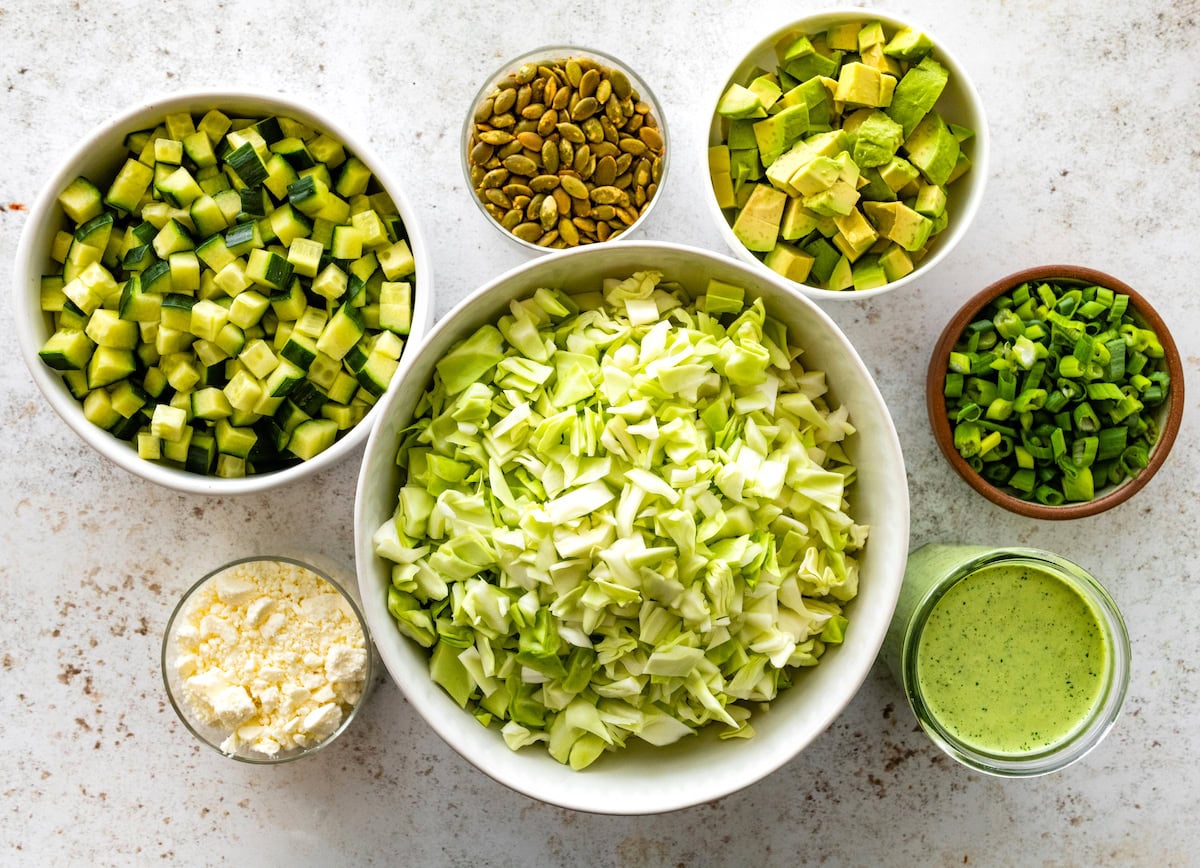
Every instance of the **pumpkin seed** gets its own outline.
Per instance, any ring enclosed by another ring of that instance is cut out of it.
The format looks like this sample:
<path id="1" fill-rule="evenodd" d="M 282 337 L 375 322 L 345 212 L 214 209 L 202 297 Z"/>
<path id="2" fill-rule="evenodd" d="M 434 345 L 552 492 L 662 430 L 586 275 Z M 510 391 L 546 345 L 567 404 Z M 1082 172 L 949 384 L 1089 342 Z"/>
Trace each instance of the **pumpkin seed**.
<path id="1" fill-rule="evenodd" d="M 605 78 L 598 83 L 594 96 L 600 104 L 606 104 L 612 93 L 612 84 L 610 78 Z"/>
<path id="2" fill-rule="evenodd" d="M 505 212 L 500 221 L 501 225 L 506 229 L 511 231 L 521 222 L 523 215 L 520 210 L 515 208 Z"/>
<path id="3" fill-rule="evenodd" d="M 508 132 L 503 130 L 494 129 L 485 131 L 478 133 L 478 138 L 483 142 L 490 145 L 503 145 L 513 140 L 513 136 Z"/>
<path id="4" fill-rule="evenodd" d="M 631 154 L 634 156 L 639 156 L 645 153 L 647 149 L 645 142 L 638 138 L 634 138 L 626 136 L 620 139 L 618 146 L 622 152 Z"/>
<path id="5" fill-rule="evenodd" d="M 529 187 L 532 191 L 544 193 L 551 191 L 560 184 L 560 178 L 552 174 L 544 174 L 534 177 L 529 183 Z"/>
<path id="6" fill-rule="evenodd" d="M 518 84 L 525 84 L 532 80 L 537 73 L 537 66 L 533 64 L 528 63 L 522 65 L 518 70 L 515 76 L 515 82 Z"/>
<path id="7" fill-rule="evenodd" d="M 611 185 L 617 175 L 616 166 L 616 162 L 611 155 L 605 155 L 598 160 L 592 179 L 597 186 L 607 186 Z"/>
<path id="8" fill-rule="evenodd" d="M 579 61 L 570 58 L 565 65 L 565 72 L 567 81 L 574 87 L 578 87 L 580 83 L 583 73 Z"/>
<path id="9" fill-rule="evenodd" d="M 587 199 L 589 196 L 587 185 L 581 180 L 573 175 L 563 175 L 560 179 L 561 186 L 566 193 L 574 198 L 581 199 Z"/>
<path id="10" fill-rule="evenodd" d="M 524 148 L 531 150 L 540 152 L 543 144 L 543 138 L 535 132 L 522 132 L 517 134 L 516 138 L 521 143 Z"/>
<path id="11" fill-rule="evenodd" d="M 498 114 L 493 115 L 489 122 L 492 127 L 499 129 L 503 129 L 515 125 L 516 121 L 516 117 L 511 113 Z"/>
<path id="12" fill-rule="evenodd" d="M 506 158 L 503 163 L 508 170 L 517 175 L 530 176 L 534 175 L 537 171 L 537 164 L 531 159 L 521 154 L 516 154 Z"/>
<path id="13" fill-rule="evenodd" d="M 521 114 L 522 118 L 532 121 L 536 121 L 542 117 L 546 111 L 546 107 L 540 102 L 534 102 L 522 109 Z"/>
<path id="14" fill-rule="evenodd" d="M 596 99 L 592 96 L 583 97 L 576 103 L 571 112 L 571 119 L 574 121 L 581 121 L 591 117 L 599 110 L 600 105 Z"/>
<path id="15" fill-rule="evenodd" d="M 609 78 L 611 82 L 613 91 L 621 100 L 628 98 L 632 92 L 632 88 L 628 78 L 620 69 L 612 69 L 609 73 Z"/>
<path id="16" fill-rule="evenodd" d="M 553 141 L 548 139 L 543 142 L 541 150 L 543 167 L 547 173 L 553 173 L 557 172 L 560 163 L 559 150 L 557 144 Z"/>
<path id="17" fill-rule="evenodd" d="M 528 222 L 522 222 L 512 228 L 512 233 L 517 237 L 524 241 L 532 243 L 537 241 L 541 237 L 543 233 L 542 227 L 538 223 Z"/>
<path id="18" fill-rule="evenodd" d="M 565 217 L 558 221 L 557 227 L 560 237 L 568 246 L 575 246 L 579 244 L 580 239 L 578 230 L 574 223 L 569 219 Z"/>
<path id="19" fill-rule="evenodd" d="M 497 188 L 502 187 L 509 177 L 509 170 L 502 168 L 497 168 L 486 173 L 481 180 L 481 186 L 488 188 Z"/>
<path id="20" fill-rule="evenodd" d="M 583 131 L 576 124 L 569 122 L 564 122 L 557 124 L 556 129 L 563 138 L 575 144 L 583 143 L 586 139 Z"/>
<path id="21" fill-rule="evenodd" d="M 582 74 L 578 85 L 578 89 L 582 97 L 593 96 L 600 81 L 600 74 L 597 69 L 591 68 Z"/>
<path id="22" fill-rule="evenodd" d="M 558 112 L 554 109 L 549 109 L 540 116 L 536 131 L 540 135 L 547 137 L 555 130 L 558 116 Z"/>
<path id="23" fill-rule="evenodd" d="M 663 146 L 663 140 L 661 135 L 656 128 L 648 126 L 644 126 L 637 130 L 637 133 L 642 142 L 644 142 L 648 149 L 652 151 L 661 151 Z"/>
<path id="24" fill-rule="evenodd" d="M 491 158 L 495 151 L 494 146 L 482 141 L 476 143 L 472 148 L 470 152 L 470 162 L 479 165 L 486 163 Z"/>
<path id="25" fill-rule="evenodd" d="M 473 118 L 477 123 L 482 123 L 487 121 L 494 112 L 494 108 L 495 100 L 490 97 L 481 101 L 475 110 Z"/>
<path id="26" fill-rule="evenodd" d="M 547 231 L 556 226 L 558 222 L 558 206 L 557 201 L 553 196 L 549 195 L 543 199 L 539 212 L 539 221 L 543 229 Z"/>
<path id="27" fill-rule="evenodd" d="M 516 91 L 510 89 L 501 91 L 494 99 L 491 114 L 499 114 L 507 112 L 511 109 L 516 101 L 517 95 Z"/>
<path id="28" fill-rule="evenodd" d="M 554 199 L 558 213 L 563 216 L 570 216 L 572 209 L 572 198 L 561 187 L 551 191 L 550 197 Z"/>

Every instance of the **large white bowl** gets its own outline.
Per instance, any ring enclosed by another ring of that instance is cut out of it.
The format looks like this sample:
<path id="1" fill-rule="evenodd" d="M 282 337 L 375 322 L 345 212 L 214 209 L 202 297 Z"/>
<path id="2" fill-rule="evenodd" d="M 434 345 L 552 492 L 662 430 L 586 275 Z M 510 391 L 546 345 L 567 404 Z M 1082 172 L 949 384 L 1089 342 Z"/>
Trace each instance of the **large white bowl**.
<path id="1" fill-rule="evenodd" d="M 497 781 L 530 796 L 564 807 L 600 813 L 641 814 L 670 811 L 720 797 L 757 781 L 791 759 L 829 725 L 853 697 L 873 664 L 895 606 L 908 548 L 909 506 L 903 456 L 889 412 L 869 373 L 849 341 L 826 314 L 779 279 L 767 277 L 729 257 L 667 243 L 621 242 L 553 253 L 504 274 L 476 291 L 437 323 L 420 349 L 402 360 L 394 390 L 381 402 L 381 416 L 367 443 L 359 477 L 355 513 L 356 559 L 363 610 L 384 664 L 415 709 L 458 752 Z M 781 320 L 804 351 L 804 365 L 825 370 L 833 399 L 850 406 L 850 419 L 857 429 L 847 447 L 859 470 L 858 483 L 852 498 L 856 519 L 873 528 L 861 561 L 860 594 L 846 609 L 850 622 L 845 645 L 831 648 L 816 668 L 805 672 L 764 712 L 752 719 L 757 734 L 751 739 L 720 741 L 713 729 L 665 748 L 654 748 L 631 739 L 627 750 L 605 756 L 583 772 L 574 772 L 537 747 L 511 753 L 496 730 L 484 728 L 430 679 L 427 652 L 400 634 L 385 606 L 391 566 L 373 553 L 371 536 L 394 512 L 399 482 L 395 459 L 400 433 L 410 422 L 416 402 L 431 381 L 435 364 L 454 343 L 503 313 L 511 300 L 548 285 L 574 291 L 599 289 L 602 278 L 655 268 L 693 291 L 702 290 L 710 277 L 741 285 L 764 300 L 771 315 Z"/>
<path id="2" fill-rule="evenodd" d="M 877 288 L 859 291 L 834 291 L 799 283 L 790 284 L 815 300 L 859 300 L 887 293 L 921 280 L 949 254 L 967 232 L 980 207 L 989 170 L 990 138 L 982 101 L 963 65 L 942 41 L 920 22 L 902 18 L 873 9 L 851 7 L 824 11 L 795 20 L 777 29 L 758 42 L 739 60 L 711 100 L 712 116 L 708 137 L 703 143 L 702 164 L 707 166 L 707 147 L 722 143 L 719 117 L 714 109 L 730 83 L 747 83 L 757 69 L 774 70 L 778 64 L 774 46 L 789 33 L 816 34 L 834 25 L 850 21 L 880 21 L 889 28 L 911 27 L 925 32 L 934 43 L 934 58 L 949 70 L 949 80 L 935 107 L 943 118 L 973 130 L 976 136 L 963 147 L 974 163 L 967 173 L 947 188 L 947 206 L 950 212 L 950 222 L 935 240 L 931 251 L 908 275 Z M 760 273 L 775 274 L 735 236 L 728 220 L 719 206 L 710 181 L 706 177 L 704 198 L 720 234 L 736 256 Z"/>
<path id="3" fill-rule="evenodd" d="M 60 375 L 46 366 L 36 354 L 51 332 L 49 317 L 39 307 L 39 277 L 49 272 L 51 243 L 64 218 L 56 196 L 77 176 L 85 175 L 98 183 L 114 175 L 129 153 L 124 141 L 127 134 L 156 126 L 168 113 L 184 111 L 202 113 L 212 109 L 249 116 L 286 115 L 329 134 L 366 163 L 396 204 L 407 233 L 416 264 L 412 328 L 406 343 L 418 345 L 432 320 L 433 304 L 432 267 L 416 214 L 393 175 L 363 139 L 325 112 L 275 94 L 213 90 L 176 93 L 149 100 L 126 110 L 92 130 L 61 163 L 45 183 L 31 210 L 18 247 L 13 291 L 16 326 L 23 356 L 34 380 L 56 412 L 86 442 L 117 465 L 152 482 L 181 491 L 216 495 L 252 493 L 288 483 L 335 465 L 361 445 L 379 413 L 377 404 L 361 422 L 315 458 L 281 470 L 232 479 L 199 474 L 142 459 L 131 445 L 85 419 L 80 401 L 73 397 Z"/>

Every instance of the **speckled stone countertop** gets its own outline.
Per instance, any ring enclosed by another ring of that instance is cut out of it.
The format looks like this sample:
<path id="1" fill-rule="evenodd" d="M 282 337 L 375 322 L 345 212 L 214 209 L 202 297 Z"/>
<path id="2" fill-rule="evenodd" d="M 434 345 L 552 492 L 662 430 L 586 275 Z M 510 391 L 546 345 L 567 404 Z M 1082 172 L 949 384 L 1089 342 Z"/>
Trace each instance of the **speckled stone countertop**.
<path id="1" fill-rule="evenodd" d="M 527 255 L 486 225 L 465 190 L 456 148 L 470 97 L 501 60 L 542 44 L 583 43 L 627 59 L 666 106 L 675 147 L 671 175 L 641 236 L 725 250 L 699 199 L 705 181 L 702 145 L 709 107 L 738 54 L 804 10 L 788 2 L 533 4 L 503 7 L 478 2 L 42 3 L 0 3 L 0 110 L 6 143 L 0 174 L 0 427 L 0 863 L 26 865 L 155 863 L 658 866 L 840 864 L 1195 865 L 1200 851 L 1200 731 L 1195 724 L 1200 682 L 1200 450 L 1197 445 L 1200 308 L 1195 266 L 1200 164 L 1200 7 L 1195 0 L 951 3 L 923 0 L 876 5 L 927 26 L 964 61 L 986 104 L 995 148 L 983 212 L 957 250 L 919 285 L 877 300 L 822 304 L 856 344 L 891 407 L 909 465 L 913 547 L 929 541 L 1022 544 L 1051 549 L 1088 567 L 1105 582 L 1125 613 L 1135 654 L 1125 712 L 1102 747 L 1063 773 L 1023 782 L 991 779 L 956 766 L 919 732 L 898 688 L 878 665 L 850 706 L 807 750 L 767 779 L 722 800 L 669 815 L 634 818 L 587 816 L 539 804 L 493 782 L 447 748 L 385 679 L 350 733 L 317 757 L 275 769 L 236 765 L 197 745 L 178 722 L 164 695 L 158 665 L 161 631 L 181 591 L 218 561 L 254 553 L 266 538 L 279 550 L 352 562 L 352 505 L 359 457 L 281 493 L 230 500 L 175 494 L 103 462 L 49 410 L 18 356 L 9 290 L 17 241 L 39 187 L 77 139 L 111 114 L 155 92 L 244 84 L 327 107 L 374 145 L 419 207 L 435 270 L 437 314 Z M 1018 267 L 1052 262 L 1090 265 L 1123 277 L 1152 299 L 1180 342 L 1191 387 L 1183 429 L 1165 470 L 1131 501 L 1107 514 L 1065 525 L 1020 519 L 986 503 L 957 478 L 935 448 L 923 407 L 923 376 L 930 344 L 962 297 Z"/>

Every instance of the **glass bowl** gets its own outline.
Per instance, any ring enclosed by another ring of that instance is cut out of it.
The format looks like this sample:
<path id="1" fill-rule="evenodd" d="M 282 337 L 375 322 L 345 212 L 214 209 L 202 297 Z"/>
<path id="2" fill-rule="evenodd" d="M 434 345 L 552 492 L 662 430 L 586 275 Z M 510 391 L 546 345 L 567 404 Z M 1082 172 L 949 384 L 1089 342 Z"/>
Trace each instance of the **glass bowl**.
<path id="1" fill-rule="evenodd" d="M 223 565 L 204 576 L 183 595 L 168 621 L 161 650 L 162 676 L 170 702 L 184 725 L 200 742 L 231 759 L 254 764 L 282 763 L 310 755 L 332 743 L 351 725 L 369 693 L 375 669 L 374 650 L 364 618 L 356 601 L 327 571 L 288 557 L 265 555 L 239 559 Z"/>
<path id="2" fill-rule="evenodd" d="M 528 251 L 542 253 L 548 249 L 579 246 L 627 237 L 641 226 L 658 198 L 668 169 L 671 148 L 663 108 L 643 80 L 624 63 L 603 52 L 571 45 L 550 45 L 536 49 L 508 61 L 486 79 L 472 101 L 462 127 L 461 158 L 465 181 L 477 206 L 491 225 Z M 531 75 L 530 88 L 547 79 L 542 73 L 548 63 L 556 68 L 556 95 L 568 90 L 577 97 L 567 65 L 577 63 L 583 76 L 592 68 L 617 74 L 601 77 L 600 89 L 607 80 L 614 91 L 628 83 L 631 116 L 615 127 L 606 109 L 610 102 L 601 103 L 589 117 L 569 118 L 572 101 L 559 110 L 528 95 L 529 106 L 519 108 L 526 101 L 521 82 Z M 540 146 L 566 140 L 574 169 L 564 164 L 562 146 L 558 144 L 558 169 L 546 173 Z M 589 196 L 580 214 L 580 197 L 571 197 L 560 181 L 568 175 L 585 180 Z M 604 193 L 597 197 L 595 187 L 634 189 L 634 194 L 611 204 Z M 476 137 L 482 132 L 500 133 L 499 137 L 533 134 L 522 143 L 512 140 L 492 145 Z M 553 216 L 539 207 L 530 208 L 537 196 L 557 198 Z M 512 156 L 533 161 L 514 168 L 539 174 L 526 176 L 500 163 Z M 553 176 L 537 185 L 519 184 L 527 190 L 511 189 L 516 178 L 536 179 Z M 615 210 L 613 216 L 598 217 L 595 211 L 602 205 Z M 502 126 L 489 124 L 486 120 L 507 114 Z M 632 156 L 626 169 L 619 163 L 626 152 Z M 595 184 L 597 171 L 602 181 L 612 174 L 610 183 Z M 572 217 L 568 220 L 561 207 L 570 204 Z M 580 163 L 580 150 L 586 146 L 589 157 Z M 503 111 L 493 111 L 499 96 Z M 604 167 L 607 156 L 617 165 Z M 521 235 L 540 230 L 540 237 Z M 643 158 L 649 164 L 638 174 Z M 556 123 L 546 121 L 553 111 Z M 504 216 L 523 211 L 519 218 Z M 641 132 L 648 127 L 658 134 Z M 603 126 L 605 138 L 597 138 Z M 575 128 L 563 130 L 564 122 Z M 513 97 L 500 95 L 513 90 Z M 631 176 L 622 188 L 624 176 Z"/>

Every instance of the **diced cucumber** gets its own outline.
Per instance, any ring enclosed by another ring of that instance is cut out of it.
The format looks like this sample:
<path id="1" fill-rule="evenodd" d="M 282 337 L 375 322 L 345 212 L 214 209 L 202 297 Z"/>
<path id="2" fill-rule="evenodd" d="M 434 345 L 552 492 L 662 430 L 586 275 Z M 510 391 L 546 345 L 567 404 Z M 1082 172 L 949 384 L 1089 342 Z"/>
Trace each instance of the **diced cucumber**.
<path id="1" fill-rule="evenodd" d="M 58 196 L 58 202 L 68 217 L 77 224 L 83 224 L 100 215 L 103 209 L 103 204 L 99 189 L 87 178 L 80 176 L 70 183 Z"/>
<path id="2" fill-rule="evenodd" d="M 362 419 L 391 376 L 404 343 L 396 336 L 411 328 L 411 279 L 402 283 L 414 266 L 397 210 L 366 164 L 330 137 L 288 117 L 237 118 L 214 109 L 201 116 L 177 111 L 157 125 L 126 135 L 126 159 L 108 179 L 76 178 L 61 191 L 59 201 L 66 219 L 47 252 L 55 272 L 42 277 L 39 302 L 55 326 L 38 353 L 48 367 L 58 371 L 92 422 L 130 443 L 143 458 L 230 477 L 276 469 L 316 455 Z"/>

